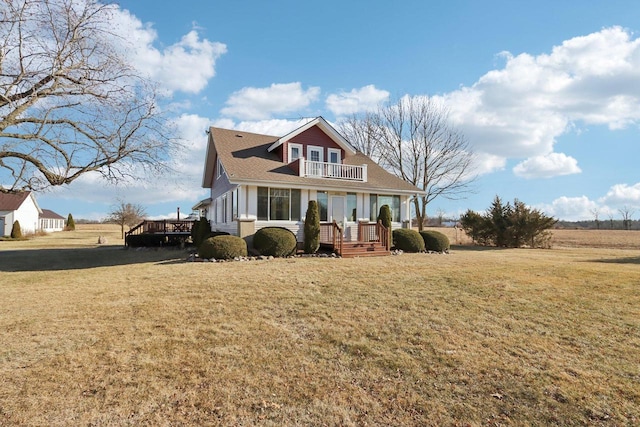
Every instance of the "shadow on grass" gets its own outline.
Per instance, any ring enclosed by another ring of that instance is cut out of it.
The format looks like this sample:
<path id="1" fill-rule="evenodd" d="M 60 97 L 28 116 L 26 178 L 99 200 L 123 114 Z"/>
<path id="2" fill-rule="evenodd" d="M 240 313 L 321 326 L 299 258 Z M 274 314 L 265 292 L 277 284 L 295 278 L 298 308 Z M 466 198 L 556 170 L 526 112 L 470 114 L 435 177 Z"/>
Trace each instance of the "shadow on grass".
<path id="1" fill-rule="evenodd" d="M 102 247 L 84 248 L 36 249 L 0 251 L 0 272 L 56 271 L 75 270 L 102 267 L 126 265 L 150 262 L 162 262 L 183 259 L 187 256 L 186 251 L 175 248 L 151 248 L 127 249 L 122 246 L 100 246 Z"/>
<path id="2" fill-rule="evenodd" d="M 451 244 L 450 247 L 451 250 L 460 251 L 499 251 L 507 249 L 508 248 L 497 247 L 491 246 L 461 245 Z"/>
<path id="3" fill-rule="evenodd" d="M 592 262 L 602 263 L 617 264 L 639 264 L 640 266 L 640 256 L 636 256 L 638 257 L 624 257 L 616 258 L 598 259 L 594 259 L 588 261 Z"/>

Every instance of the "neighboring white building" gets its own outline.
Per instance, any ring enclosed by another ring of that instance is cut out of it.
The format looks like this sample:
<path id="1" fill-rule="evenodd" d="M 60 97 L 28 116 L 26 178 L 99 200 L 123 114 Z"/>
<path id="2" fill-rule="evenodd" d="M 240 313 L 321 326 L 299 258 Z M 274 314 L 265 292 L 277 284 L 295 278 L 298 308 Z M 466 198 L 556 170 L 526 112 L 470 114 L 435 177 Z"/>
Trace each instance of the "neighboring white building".
<path id="1" fill-rule="evenodd" d="M 45 232 L 50 232 L 63 231 L 65 227 L 65 218 L 58 214 L 50 210 L 46 209 L 42 209 L 42 213 L 40 216 L 40 224 L 39 229 Z"/>
<path id="2" fill-rule="evenodd" d="M 13 224 L 17 220 L 21 227 L 22 233 L 33 233 L 40 228 L 40 223 L 39 219 L 42 211 L 38 205 L 34 196 L 31 192 L 25 191 L 13 192 L 4 193 L 0 192 L 0 235 L 5 236 L 10 236 Z"/>

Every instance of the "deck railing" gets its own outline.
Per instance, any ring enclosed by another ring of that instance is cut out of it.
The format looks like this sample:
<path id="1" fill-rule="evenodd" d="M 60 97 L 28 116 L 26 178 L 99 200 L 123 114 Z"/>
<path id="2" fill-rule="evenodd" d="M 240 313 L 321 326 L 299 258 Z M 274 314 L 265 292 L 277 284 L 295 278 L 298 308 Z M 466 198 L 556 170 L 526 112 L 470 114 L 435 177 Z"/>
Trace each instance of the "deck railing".
<path id="1" fill-rule="evenodd" d="M 342 251 L 344 239 L 344 235 L 343 230 L 334 220 L 332 223 L 320 223 L 320 243 L 328 244 L 332 245 L 333 249 L 338 255 L 342 255 Z"/>
<path id="2" fill-rule="evenodd" d="M 300 176 L 310 177 L 339 179 L 366 182 L 367 180 L 367 165 L 351 165 L 336 163 L 309 161 L 302 158 L 300 159 Z"/>
<path id="3" fill-rule="evenodd" d="M 379 242 L 388 250 L 390 250 L 391 242 L 390 230 L 383 225 L 381 221 L 376 222 L 378 223 L 360 222 L 358 224 L 358 241 L 367 242 L 373 242 L 371 241 Z"/>
<path id="4" fill-rule="evenodd" d="M 194 221 L 176 220 L 145 220 L 125 233 L 125 237 L 129 235 L 146 234 L 190 234 Z"/>

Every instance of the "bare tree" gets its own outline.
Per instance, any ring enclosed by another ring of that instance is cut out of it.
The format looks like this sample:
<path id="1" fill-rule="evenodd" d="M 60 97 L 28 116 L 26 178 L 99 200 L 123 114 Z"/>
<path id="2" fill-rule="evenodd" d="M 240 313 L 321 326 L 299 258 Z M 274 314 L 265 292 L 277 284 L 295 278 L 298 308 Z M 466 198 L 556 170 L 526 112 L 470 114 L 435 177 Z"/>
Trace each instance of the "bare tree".
<path id="1" fill-rule="evenodd" d="M 120 200 L 113 208 L 109 214 L 108 221 L 119 224 L 121 227 L 122 238 L 124 238 L 124 226 L 126 225 L 130 228 L 140 223 L 146 215 L 145 209 L 141 205 L 137 204 L 126 203 Z"/>
<path id="2" fill-rule="evenodd" d="M 471 190 L 471 185 L 475 178 L 472 174 L 474 155 L 466 138 L 450 124 L 447 110 L 444 105 L 431 98 L 406 96 L 396 101 L 383 106 L 375 113 L 370 114 L 357 121 L 348 122 L 348 127 L 359 129 L 350 133 L 357 135 L 366 135 L 365 141 L 372 138 L 380 139 L 375 152 L 380 164 L 404 180 L 424 190 L 425 194 L 414 198 L 414 209 L 419 229 L 423 230 L 427 205 L 439 196 L 451 199 L 461 198 Z"/>
<path id="3" fill-rule="evenodd" d="M 597 230 L 598 229 L 600 229 L 599 212 L 598 208 L 594 208 L 590 210 L 591 213 L 594 217 L 595 222 Z"/>
<path id="4" fill-rule="evenodd" d="M 356 149 L 374 160 L 379 163 L 381 155 L 381 143 L 380 126 L 378 122 L 378 115 L 368 112 L 361 115 L 354 114 L 341 121 L 337 126 L 340 132 Z"/>
<path id="5" fill-rule="evenodd" d="M 159 168 L 172 143 L 157 107 L 155 89 L 124 57 L 125 41 L 111 31 L 110 19 L 115 7 L 92 0 L 0 0 L 0 182 L 4 183 L 3 191 L 20 188 L 35 190 L 70 183 L 87 172 L 95 171 L 116 182 L 142 168 Z"/>
<path id="6" fill-rule="evenodd" d="M 441 208 L 438 208 L 436 212 L 437 222 L 438 220 L 438 226 L 442 226 L 443 224 L 446 212 Z"/>
<path id="7" fill-rule="evenodd" d="M 619 211 L 622 216 L 623 223 L 623 227 L 625 230 L 629 230 L 631 225 L 631 217 L 636 212 L 627 206 L 622 207 L 624 208 L 619 209 Z"/>

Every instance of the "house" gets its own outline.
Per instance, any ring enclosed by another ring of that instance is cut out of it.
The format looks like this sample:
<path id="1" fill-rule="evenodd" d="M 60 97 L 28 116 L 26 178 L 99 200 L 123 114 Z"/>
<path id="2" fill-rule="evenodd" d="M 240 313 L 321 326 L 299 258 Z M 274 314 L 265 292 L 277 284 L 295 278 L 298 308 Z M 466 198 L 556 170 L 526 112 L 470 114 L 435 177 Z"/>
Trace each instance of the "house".
<path id="1" fill-rule="evenodd" d="M 32 192 L 26 191 L 19 192 L 0 192 L 0 235 L 5 236 L 9 236 L 12 230 L 13 224 L 17 219 L 20 225 L 23 233 L 34 233 L 39 227 L 39 217 L 42 211 L 38 205 Z"/>
<path id="2" fill-rule="evenodd" d="M 46 209 L 42 209 L 42 213 L 40 214 L 40 218 L 39 229 L 45 232 L 50 232 L 63 231 L 65 227 L 65 218 L 58 214 L 50 210 Z"/>
<path id="3" fill-rule="evenodd" d="M 375 223 L 381 206 L 387 204 L 391 208 L 393 228 L 408 227 L 411 217 L 411 199 L 423 191 L 389 173 L 364 154 L 359 152 L 322 117 L 318 117 L 285 136 L 272 136 L 210 127 L 202 186 L 210 190 L 210 196 L 192 207 L 210 221 L 212 229 L 248 238 L 261 228 L 269 226 L 287 227 L 296 235 L 299 242 L 303 241 L 304 217 L 310 200 L 318 201 L 321 223 L 336 223 L 345 241 L 357 241 L 361 233 L 360 224 Z"/>

